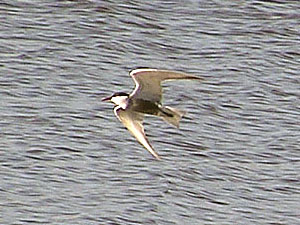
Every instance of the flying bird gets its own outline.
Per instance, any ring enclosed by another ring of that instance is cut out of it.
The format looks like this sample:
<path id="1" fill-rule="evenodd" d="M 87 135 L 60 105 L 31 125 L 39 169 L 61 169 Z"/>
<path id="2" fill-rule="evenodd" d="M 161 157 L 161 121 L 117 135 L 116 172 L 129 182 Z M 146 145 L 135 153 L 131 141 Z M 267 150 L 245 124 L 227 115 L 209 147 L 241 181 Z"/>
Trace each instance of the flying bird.
<path id="1" fill-rule="evenodd" d="M 116 116 L 137 140 L 142 145 L 157 159 L 161 159 L 147 139 L 144 130 L 143 124 L 144 114 L 148 114 L 160 117 L 167 122 L 178 128 L 180 120 L 184 116 L 185 112 L 168 106 L 163 106 L 161 101 L 162 99 L 162 91 L 161 82 L 169 80 L 203 80 L 203 78 L 179 72 L 166 70 L 150 69 L 135 69 L 130 72 L 130 75 L 133 79 L 135 83 L 135 88 L 131 94 L 129 94 L 122 92 L 117 92 L 110 96 L 102 99 L 102 101 L 109 101 L 115 104 L 114 113 Z"/>

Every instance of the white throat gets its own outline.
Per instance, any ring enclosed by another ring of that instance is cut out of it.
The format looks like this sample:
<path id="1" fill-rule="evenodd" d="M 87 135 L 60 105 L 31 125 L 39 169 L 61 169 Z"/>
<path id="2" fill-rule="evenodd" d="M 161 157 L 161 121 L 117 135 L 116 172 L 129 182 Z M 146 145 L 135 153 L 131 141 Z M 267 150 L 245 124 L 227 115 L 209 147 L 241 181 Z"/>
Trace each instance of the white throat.
<path id="1" fill-rule="evenodd" d="M 119 106 L 124 109 L 126 109 L 126 108 L 128 104 L 128 96 L 115 96 L 117 97 L 112 97 L 111 100 L 113 103 Z"/>

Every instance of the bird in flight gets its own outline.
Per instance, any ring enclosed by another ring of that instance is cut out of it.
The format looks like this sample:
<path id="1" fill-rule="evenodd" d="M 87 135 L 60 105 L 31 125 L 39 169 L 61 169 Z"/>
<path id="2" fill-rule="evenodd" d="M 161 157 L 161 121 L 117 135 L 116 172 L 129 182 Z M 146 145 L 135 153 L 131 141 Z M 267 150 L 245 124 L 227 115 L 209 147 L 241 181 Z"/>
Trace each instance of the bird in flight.
<path id="1" fill-rule="evenodd" d="M 116 116 L 137 140 L 142 145 L 157 159 L 161 159 L 147 139 L 144 130 L 143 124 L 144 114 L 148 114 L 160 117 L 167 122 L 178 128 L 179 126 L 180 119 L 184 116 L 185 112 L 168 106 L 163 106 L 161 101 L 162 99 L 162 91 L 161 82 L 169 80 L 203 80 L 203 78 L 179 72 L 166 70 L 150 69 L 136 69 L 131 71 L 130 74 L 134 81 L 136 86 L 132 93 L 128 94 L 123 92 L 117 92 L 110 96 L 102 99 L 102 101 L 109 101 L 115 104 L 114 113 Z"/>

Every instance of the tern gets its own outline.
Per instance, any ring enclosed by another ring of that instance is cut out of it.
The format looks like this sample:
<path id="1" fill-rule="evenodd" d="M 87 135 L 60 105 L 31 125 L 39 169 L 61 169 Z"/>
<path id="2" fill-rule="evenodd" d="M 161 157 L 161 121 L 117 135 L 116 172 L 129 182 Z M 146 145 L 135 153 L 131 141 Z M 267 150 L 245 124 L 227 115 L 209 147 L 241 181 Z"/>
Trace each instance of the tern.
<path id="1" fill-rule="evenodd" d="M 135 88 L 131 94 L 128 94 L 124 92 L 117 92 L 110 96 L 102 99 L 102 101 L 109 101 L 115 104 L 114 113 L 116 116 L 137 140 L 142 145 L 157 159 L 160 159 L 160 157 L 146 138 L 143 125 L 144 114 L 148 114 L 160 117 L 167 122 L 176 127 L 179 128 L 179 123 L 185 112 L 171 107 L 162 105 L 162 91 L 161 82 L 169 80 L 203 80 L 203 78 L 175 71 L 152 69 L 134 69 L 129 73 L 135 83 Z"/>

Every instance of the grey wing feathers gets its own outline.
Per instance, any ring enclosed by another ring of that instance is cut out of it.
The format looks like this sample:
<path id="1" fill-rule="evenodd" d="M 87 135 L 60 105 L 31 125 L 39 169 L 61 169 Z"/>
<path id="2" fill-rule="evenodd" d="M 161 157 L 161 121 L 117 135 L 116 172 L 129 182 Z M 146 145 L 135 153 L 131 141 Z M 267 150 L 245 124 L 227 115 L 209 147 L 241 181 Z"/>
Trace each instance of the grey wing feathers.
<path id="1" fill-rule="evenodd" d="M 141 144 L 157 159 L 160 159 L 159 155 L 157 154 L 151 145 L 148 141 L 145 135 L 143 126 L 142 121 L 143 123 L 143 114 L 131 111 L 132 110 L 124 110 L 120 107 L 119 106 L 115 107 L 114 112 L 116 116 L 130 132 L 138 141 Z"/>
<path id="2" fill-rule="evenodd" d="M 161 83 L 162 82 L 166 80 L 191 79 L 198 80 L 202 80 L 202 78 L 180 72 L 166 70 L 148 69 L 137 69 L 130 72 L 130 74 L 136 83 L 136 87 L 131 96 L 135 98 L 140 98 L 156 102 L 160 102 L 162 96 L 162 92 Z"/>

